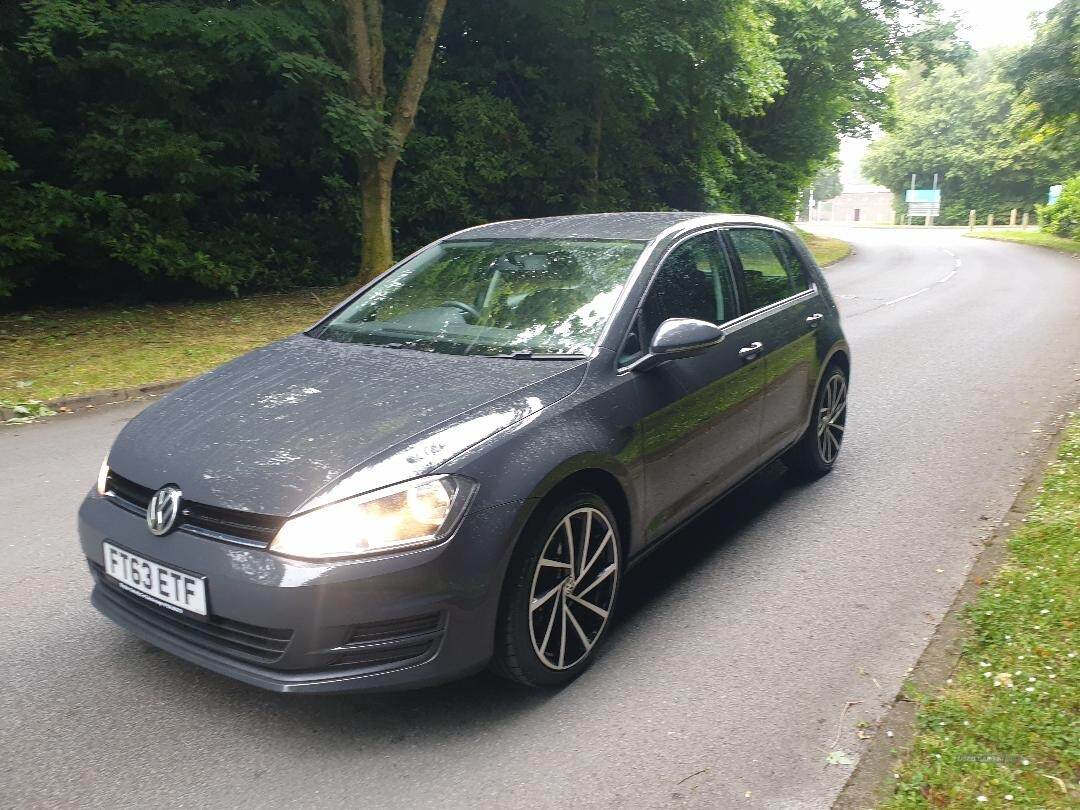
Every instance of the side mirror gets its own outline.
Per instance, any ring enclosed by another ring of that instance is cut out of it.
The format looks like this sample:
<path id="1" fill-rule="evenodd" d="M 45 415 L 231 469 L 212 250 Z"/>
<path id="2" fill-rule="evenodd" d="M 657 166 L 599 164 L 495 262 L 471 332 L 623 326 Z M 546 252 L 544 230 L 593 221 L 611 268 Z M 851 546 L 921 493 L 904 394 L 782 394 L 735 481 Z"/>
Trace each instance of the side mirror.
<path id="1" fill-rule="evenodd" d="M 700 354 L 721 342 L 725 336 L 723 331 L 719 326 L 702 320 L 687 318 L 670 318 L 661 323 L 654 334 L 647 353 L 629 366 L 628 371 L 645 371 L 668 361 Z"/>

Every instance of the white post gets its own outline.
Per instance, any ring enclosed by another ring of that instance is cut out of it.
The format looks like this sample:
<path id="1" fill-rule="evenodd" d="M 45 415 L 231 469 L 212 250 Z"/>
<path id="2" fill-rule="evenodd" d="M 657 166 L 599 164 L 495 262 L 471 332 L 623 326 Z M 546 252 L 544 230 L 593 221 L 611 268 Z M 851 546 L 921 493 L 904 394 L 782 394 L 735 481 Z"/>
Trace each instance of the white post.
<path id="1" fill-rule="evenodd" d="M 976 212 L 973 208 L 969 212 L 969 230 L 974 231 L 976 222 Z"/>

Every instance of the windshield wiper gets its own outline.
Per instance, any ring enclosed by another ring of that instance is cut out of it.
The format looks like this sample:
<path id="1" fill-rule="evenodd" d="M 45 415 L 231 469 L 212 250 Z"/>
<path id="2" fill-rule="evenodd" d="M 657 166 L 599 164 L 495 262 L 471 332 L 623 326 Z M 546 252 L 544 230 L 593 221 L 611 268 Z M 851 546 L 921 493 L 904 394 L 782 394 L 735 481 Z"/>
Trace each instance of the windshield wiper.
<path id="1" fill-rule="evenodd" d="M 539 353 L 528 350 L 523 350 L 510 353 L 485 355 L 481 356 L 503 359 L 549 360 L 583 360 L 588 358 L 586 354 L 570 353 Z"/>

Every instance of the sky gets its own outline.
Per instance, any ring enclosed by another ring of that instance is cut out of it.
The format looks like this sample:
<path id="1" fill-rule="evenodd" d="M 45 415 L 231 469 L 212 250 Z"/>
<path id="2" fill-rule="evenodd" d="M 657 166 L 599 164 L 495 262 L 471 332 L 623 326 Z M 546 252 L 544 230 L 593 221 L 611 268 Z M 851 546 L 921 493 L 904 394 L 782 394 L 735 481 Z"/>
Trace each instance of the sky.
<path id="1" fill-rule="evenodd" d="M 1002 46 L 1018 46 L 1029 42 L 1033 38 L 1028 18 L 1032 13 L 1045 11 L 1054 6 L 1057 0 L 939 0 L 946 16 L 959 15 L 963 27 L 962 34 L 976 50 Z M 842 165 L 841 177 L 846 187 L 868 182 L 859 173 L 859 165 L 868 145 L 868 140 L 844 139 L 841 144 L 840 154 Z"/>

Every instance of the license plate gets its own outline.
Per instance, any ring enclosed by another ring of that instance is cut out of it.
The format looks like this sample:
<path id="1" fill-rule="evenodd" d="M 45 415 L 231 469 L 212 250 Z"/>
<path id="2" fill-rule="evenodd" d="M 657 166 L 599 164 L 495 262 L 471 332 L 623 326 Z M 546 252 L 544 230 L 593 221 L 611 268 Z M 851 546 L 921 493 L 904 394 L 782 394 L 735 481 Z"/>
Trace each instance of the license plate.
<path id="1" fill-rule="evenodd" d="M 203 616 L 207 615 L 205 579 L 201 577 L 177 570 L 134 554 L 105 541 L 103 548 L 106 574 L 117 581 L 121 588 L 175 612 L 188 611 Z"/>

